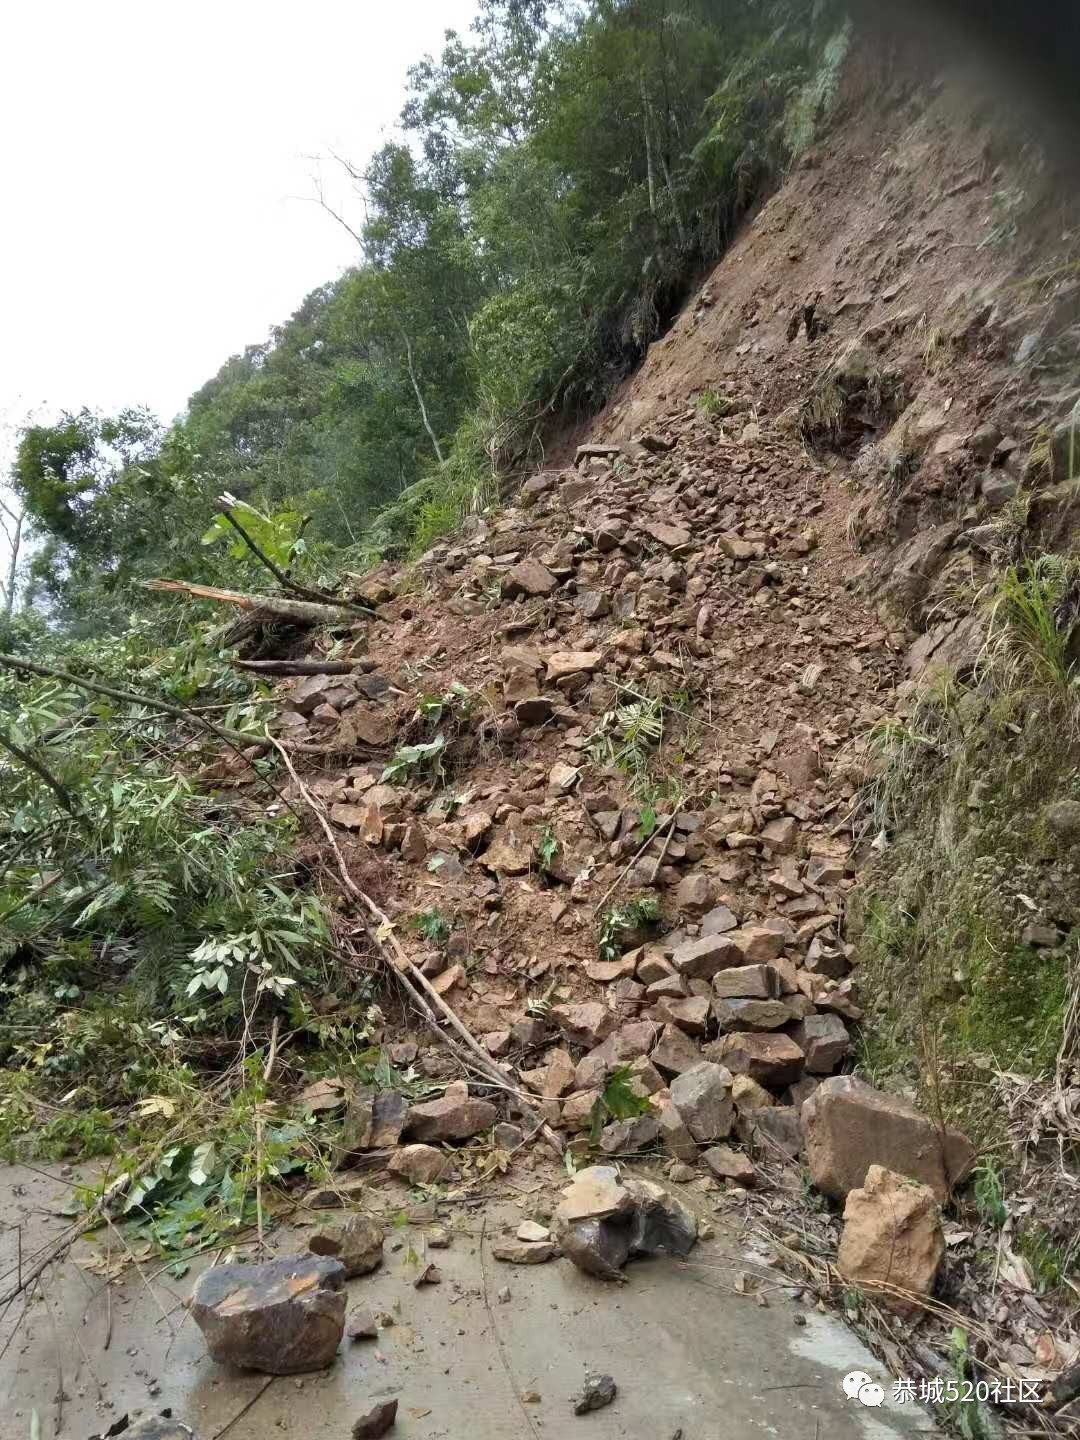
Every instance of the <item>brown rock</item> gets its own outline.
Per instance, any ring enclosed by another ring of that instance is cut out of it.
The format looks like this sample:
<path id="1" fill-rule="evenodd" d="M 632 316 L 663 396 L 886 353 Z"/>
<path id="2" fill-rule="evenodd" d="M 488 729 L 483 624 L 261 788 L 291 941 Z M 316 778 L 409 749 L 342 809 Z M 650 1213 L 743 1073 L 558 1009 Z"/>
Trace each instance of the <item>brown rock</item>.
<path id="1" fill-rule="evenodd" d="M 655 1114 L 647 1114 L 615 1121 L 605 1126 L 601 1132 L 600 1148 L 604 1154 L 611 1156 L 637 1154 L 647 1149 L 658 1139 L 660 1132 L 659 1120 Z"/>
<path id="2" fill-rule="evenodd" d="M 742 1139 L 755 1141 L 766 1157 L 772 1160 L 779 1158 L 795 1160 L 801 1152 L 804 1144 L 797 1111 L 793 1107 L 774 1105 L 742 1113 L 737 1126 Z"/>
<path id="3" fill-rule="evenodd" d="M 557 684 L 559 680 L 580 673 L 591 673 L 598 668 L 603 658 L 602 651 L 559 651 L 550 655 L 547 660 L 547 677 L 549 682 Z"/>
<path id="4" fill-rule="evenodd" d="M 492 1253 L 495 1259 L 507 1263 L 519 1265 L 534 1265 L 549 1262 L 556 1254 L 556 1246 L 553 1240 L 526 1241 L 513 1237 L 503 1237 L 495 1242 L 492 1247 Z"/>
<path id="5" fill-rule="evenodd" d="M 624 978 L 633 978 L 637 971 L 639 950 L 634 950 L 613 961 L 592 961 L 586 967 L 586 972 L 589 978 L 598 983 L 609 983 Z"/>
<path id="6" fill-rule="evenodd" d="M 620 1270 L 630 1256 L 630 1228 L 628 1224 L 593 1219 L 562 1225 L 559 1231 L 559 1242 L 562 1252 L 579 1269 L 596 1277 L 614 1281 L 625 1280 Z"/>
<path id="7" fill-rule="evenodd" d="M 880 1295 L 883 1304 L 906 1316 L 917 1313 L 920 1306 L 903 1296 L 929 1298 L 945 1252 L 941 1220 L 934 1192 L 928 1187 L 876 1164 L 869 1166 L 863 1187 L 850 1190 L 844 1210 L 844 1225 L 837 1260 L 838 1271 L 850 1283 Z"/>
<path id="8" fill-rule="evenodd" d="M 733 1101 L 738 1112 L 742 1113 L 773 1106 L 775 1102 L 774 1097 L 757 1082 L 746 1075 L 738 1075 L 733 1077 L 731 1091 Z"/>
<path id="9" fill-rule="evenodd" d="M 761 830 L 761 838 L 773 854 L 790 854 L 795 850 L 797 835 L 797 827 L 794 818 L 786 816 L 769 821 Z"/>
<path id="10" fill-rule="evenodd" d="M 753 1187 L 757 1180 L 757 1171 L 748 1157 L 726 1145 L 715 1145 L 704 1151 L 701 1156 L 701 1161 L 716 1178 L 729 1180 L 748 1188 Z"/>
<path id="11" fill-rule="evenodd" d="M 676 1159 L 689 1164 L 696 1163 L 698 1152 L 697 1144 L 672 1101 L 668 1098 L 660 1100 L 657 1112 L 660 1138 L 665 1147 Z"/>
<path id="12" fill-rule="evenodd" d="M 532 847 L 524 837 L 509 829 L 499 829 L 495 834 L 480 860 L 480 864 L 486 869 L 495 873 L 514 876 L 528 873 L 532 867 L 534 858 Z"/>
<path id="13" fill-rule="evenodd" d="M 747 926 L 733 932 L 727 938 L 737 949 L 742 959 L 730 962 L 734 964 L 766 963 L 775 959 L 781 954 L 785 946 L 785 936 L 778 930 L 764 926 Z"/>
<path id="14" fill-rule="evenodd" d="M 663 1020 L 674 1024 L 691 1036 L 702 1036 L 706 1033 L 710 1010 L 710 999 L 706 996 L 692 996 L 684 999 L 670 999 L 662 1001 L 657 1008 L 661 1011 Z"/>
<path id="15" fill-rule="evenodd" d="M 552 594 L 559 587 L 559 580 L 538 560 L 527 558 L 511 567 L 504 577 L 502 584 L 502 594 L 508 598 L 514 598 L 518 596 L 545 597 Z"/>
<path id="16" fill-rule="evenodd" d="M 772 965 L 760 964 L 747 966 L 738 966 L 718 972 L 713 978 L 712 989 L 714 997 L 718 999 L 775 999 L 781 995 L 780 975 Z"/>
<path id="17" fill-rule="evenodd" d="M 652 1052 L 650 1058 L 655 1067 L 663 1073 L 671 1075 L 678 1075 L 690 1069 L 701 1061 L 701 1055 L 696 1045 L 684 1032 L 674 1025 L 669 1024 L 664 1027 L 659 1041 Z"/>
<path id="18" fill-rule="evenodd" d="M 640 526 L 644 532 L 663 546 L 672 549 L 679 549 L 688 546 L 692 538 L 690 532 L 682 527 L 671 525 L 661 522 L 646 522 Z"/>
<path id="19" fill-rule="evenodd" d="M 553 703 L 549 697 L 537 695 L 520 699 L 514 704 L 514 712 L 516 718 L 522 726 L 531 726 L 545 723 L 551 716 L 553 712 Z"/>
<path id="20" fill-rule="evenodd" d="M 616 1027 L 616 1017 L 599 1002 L 578 1003 L 551 1007 L 551 1019 L 571 1041 L 591 1048 L 601 1043 Z"/>
<path id="21" fill-rule="evenodd" d="M 545 1064 L 533 1070 L 521 1072 L 521 1078 L 528 1088 L 546 1098 L 557 1098 L 571 1089 L 575 1082 L 575 1065 L 569 1053 L 561 1048 L 550 1052 L 544 1058 Z"/>
<path id="22" fill-rule="evenodd" d="M 680 911 L 695 915 L 703 914 L 712 905 L 714 897 L 712 884 L 708 876 L 701 872 L 694 872 L 683 877 L 679 884 L 676 894 L 676 903 Z"/>
<path id="23" fill-rule="evenodd" d="M 687 978 L 710 979 L 721 970 L 733 966 L 741 966 L 744 962 L 744 952 L 732 937 L 724 935 L 712 935 L 682 944 L 673 952 L 672 963 L 675 971 Z"/>
<path id="24" fill-rule="evenodd" d="M 671 976 L 674 972 L 662 949 L 657 946 L 646 946 L 643 952 L 630 952 L 640 954 L 636 972 L 638 980 L 647 985 Z"/>
<path id="25" fill-rule="evenodd" d="M 725 934 L 737 928 L 738 920 L 734 913 L 725 905 L 720 904 L 708 911 L 702 918 L 702 935 L 707 936 Z"/>
<path id="26" fill-rule="evenodd" d="M 388 1432 L 396 1423 L 398 1403 L 397 1398 L 377 1404 L 354 1422 L 352 1429 L 352 1440 L 377 1440 Z"/>
<path id="27" fill-rule="evenodd" d="M 634 1202 L 629 1189 L 621 1183 L 618 1172 L 614 1167 L 595 1165 L 582 1169 L 562 1191 L 562 1199 L 556 1209 L 555 1216 L 556 1224 L 573 1224 L 583 1220 L 627 1217 L 633 1212 Z"/>
<path id="28" fill-rule="evenodd" d="M 378 1326 L 373 1312 L 368 1307 L 358 1307 L 349 1314 L 346 1324 L 346 1334 L 352 1340 L 356 1341 L 377 1338 L 378 1332 Z"/>
<path id="29" fill-rule="evenodd" d="M 489 1101 L 470 1097 L 466 1081 L 457 1081 L 449 1084 L 442 1097 L 412 1106 L 407 1117 L 406 1130 L 411 1138 L 425 1142 L 441 1142 L 467 1139 L 491 1127 L 498 1117 L 495 1106 Z"/>
<path id="30" fill-rule="evenodd" d="M 778 999 L 735 998 L 731 999 L 715 998 L 712 1003 L 712 1012 L 720 1031 L 737 1031 L 742 1030 L 769 1031 L 778 1029 L 793 1018 L 788 1002 Z"/>
<path id="31" fill-rule="evenodd" d="M 337 1258 L 344 1267 L 346 1280 L 370 1273 L 381 1265 L 383 1257 L 384 1228 L 381 1222 L 369 1216 L 359 1213 L 353 1215 L 342 1225 L 320 1227 L 309 1237 L 308 1246 L 313 1254 Z"/>
<path id="32" fill-rule="evenodd" d="M 308 1254 L 288 1256 L 259 1265 L 231 1264 L 211 1267 L 198 1277 L 188 1306 L 203 1335 L 212 1358 L 219 1363 L 275 1375 L 295 1374 L 324 1368 L 333 1362 L 344 1330 L 346 1299 L 344 1291 L 345 1269 L 338 1260 Z"/>
<path id="33" fill-rule="evenodd" d="M 801 1117 L 810 1172 L 815 1185 L 833 1198 L 844 1199 L 850 1191 L 862 1185 L 872 1164 L 928 1185 L 939 1203 L 945 1203 L 951 1188 L 966 1176 L 974 1160 L 974 1151 L 964 1135 L 948 1129 L 942 1137 L 933 1123 L 902 1097 L 875 1089 L 852 1076 L 834 1076 L 823 1082 L 803 1105 Z"/>
<path id="34" fill-rule="evenodd" d="M 450 1168 L 450 1158 L 443 1151 L 425 1144 L 406 1145 L 395 1152 L 387 1164 L 390 1172 L 418 1185 L 434 1184 L 443 1178 Z"/>
<path id="35" fill-rule="evenodd" d="M 732 1075 L 724 1066 L 701 1060 L 697 1065 L 676 1077 L 670 1085 L 671 1100 L 693 1138 L 702 1144 L 725 1138 L 730 1132 L 734 1121 L 734 1109 L 731 1095 Z"/>
<path id="36" fill-rule="evenodd" d="M 783 1034 L 748 1032 L 738 1032 L 724 1036 L 706 1047 L 706 1053 L 724 1065 L 735 1074 L 746 1074 L 764 1085 L 777 1089 L 798 1079 L 803 1067 L 803 1052 L 795 1042 Z"/>
<path id="37" fill-rule="evenodd" d="M 794 1028 L 793 1037 L 798 1045 L 803 1049 L 806 1059 L 806 1069 L 813 1074 L 831 1074 L 847 1055 L 850 1049 L 850 1038 L 844 1022 L 835 1014 L 810 1015 Z"/>
<path id="38" fill-rule="evenodd" d="M 568 1097 L 562 1104 L 561 1113 L 561 1124 L 569 1131 L 578 1132 L 589 1128 L 594 1107 L 601 1097 L 601 1089 L 590 1087 L 576 1092 Z"/>

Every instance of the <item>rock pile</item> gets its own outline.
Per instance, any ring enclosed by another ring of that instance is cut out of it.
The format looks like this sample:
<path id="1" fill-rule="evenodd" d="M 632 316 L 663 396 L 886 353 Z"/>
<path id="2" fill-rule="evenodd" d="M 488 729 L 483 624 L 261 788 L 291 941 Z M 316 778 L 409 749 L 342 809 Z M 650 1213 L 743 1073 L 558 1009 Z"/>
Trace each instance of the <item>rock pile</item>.
<path id="1" fill-rule="evenodd" d="M 534 475 L 514 506 L 434 548 L 419 564 L 424 600 L 388 566 L 377 574 L 376 614 L 360 638 L 354 675 L 305 676 L 291 688 L 280 723 L 292 736 L 322 745 L 328 767 L 308 783 L 340 828 L 381 856 L 390 913 L 408 917 L 436 904 L 451 933 L 430 945 L 418 934 L 410 957 L 531 1102 L 517 1116 L 530 1136 L 543 1124 L 572 1140 L 604 1119 L 604 1090 L 618 1072 L 643 1112 L 601 1125 L 598 1145 L 610 1157 L 661 1146 L 680 1164 L 699 1162 L 724 1182 L 752 1185 L 758 1172 L 738 1146 L 768 1159 L 800 1153 L 802 1108 L 846 1064 L 858 1008 L 856 955 L 842 937 L 843 905 L 853 874 L 843 808 L 868 772 L 855 737 L 889 711 L 902 636 L 889 633 L 843 588 L 845 566 L 821 523 L 828 497 L 800 450 L 756 421 L 735 440 L 692 411 L 673 411 L 662 434 L 581 449 L 574 468 Z M 392 1148 L 391 1171 L 430 1184 L 453 1164 L 439 1147 L 493 1131 L 499 1093 L 473 1094 L 458 1080 L 440 1098 L 409 1106 L 397 1095 L 355 1095 L 345 1118 L 344 1156 Z M 828 1192 L 844 1196 L 875 1161 L 931 1184 L 937 1193 L 964 1169 L 959 1154 L 935 1163 L 915 1129 L 897 1164 L 871 1147 L 838 1171 L 828 1103 L 812 1111 L 814 1168 Z M 654 773 L 625 751 L 634 725 L 648 718 L 672 806 L 656 802 Z M 591 1216 L 593 1248 L 612 1271 L 626 1258 L 606 1216 Z M 440 739 L 438 772 L 391 761 L 396 746 Z M 417 1065 L 436 1079 L 450 1074 L 444 1054 L 407 1045 Z M 425 691 L 442 699 L 417 710 L 413 665 L 423 672 Z M 907 1121 L 890 1110 L 887 1128 L 893 1150 Z M 617 908 L 630 897 L 655 896 L 653 909 Z M 679 758 L 668 759 L 661 740 L 676 728 Z M 551 1003 L 528 1006 L 541 983 Z"/>

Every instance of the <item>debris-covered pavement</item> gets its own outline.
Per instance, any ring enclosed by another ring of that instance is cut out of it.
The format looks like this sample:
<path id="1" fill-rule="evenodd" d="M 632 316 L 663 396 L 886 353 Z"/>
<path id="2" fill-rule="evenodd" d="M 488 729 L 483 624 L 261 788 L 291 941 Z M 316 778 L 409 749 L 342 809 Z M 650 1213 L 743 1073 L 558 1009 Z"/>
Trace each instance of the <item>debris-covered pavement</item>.
<path id="1" fill-rule="evenodd" d="M 377 1197 L 385 1206 L 387 1235 L 381 1267 L 343 1283 L 348 1309 L 367 1309 L 374 1334 L 342 1341 L 328 1369 L 283 1377 L 216 1364 L 183 1301 L 219 1254 L 199 1255 L 181 1279 L 154 1265 L 129 1271 L 110 1293 L 77 1261 L 92 1249 L 82 1242 L 19 1316 L 17 1305 L 0 1321 L 0 1349 L 4 1349 L 0 1434 L 25 1440 L 36 1409 L 42 1437 L 104 1435 L 127 1415 L 131 1425 L 171 1410 L 167 1426 L 148 1431 L 158 1440 L 188 1439 L 181 1425 L 210 1440 L 227 1428 L 231 1440 L 261 1440 L 268 1435 L 341 1437 L 397 1404 L 392 1436 L 429 1440 L 468 1434 L 500 1440 L 576 1431 L 600 1437 L 758 1435 L 865 1437 L 871 1419 L 878 1439 L 928 1433 L 931 1424 L 919 1406 L 892 1402 L 872 1412 L 844 1395 L 843 1376 L 857 1369 L 888 1383 L 884 1370 L 842 1324 L 750 1250 L 736 1222 L 714 1217 L 715 1233 L 684 1259 L 636 1260 L 625 1286 L 613 1287 L 578 1271 L 568 1260 L 530 1266 L 499 1264 L 493 1253 L 500 1234 L 513 1235 L 531 1213 L 555 1206 L 565 1179 L 553 1172 L 541 1187 L 537 1177 L 515 1176 L 485 1208 L 420 1207 L 418 1224 L 395 1224 L 409 1197 L 396 1187 Z M 13 1255 L 19 1217 L 28 1249 L 59 1228 L 54 1212 L 65 1184 L 21 1171 L 0 1173 L 0 1250 L 5 1266 Z M 438 1250 L 443 1284 L 415 1288 L 412 1273 L 425 1256 L 423 1238 L 442 1222 L 450 1232 L 450 1246 Z M 272 1236 L 275 1256 L 298 1255 L 327 1216 L 312 1210 Z M 617 1390 L 611 1404 L 577 1419 L 572 1412 L 591 1376 L 609 1376 Z M 11 1197 L 12 1180 L 26 1187 L 21 1197 Z"/>

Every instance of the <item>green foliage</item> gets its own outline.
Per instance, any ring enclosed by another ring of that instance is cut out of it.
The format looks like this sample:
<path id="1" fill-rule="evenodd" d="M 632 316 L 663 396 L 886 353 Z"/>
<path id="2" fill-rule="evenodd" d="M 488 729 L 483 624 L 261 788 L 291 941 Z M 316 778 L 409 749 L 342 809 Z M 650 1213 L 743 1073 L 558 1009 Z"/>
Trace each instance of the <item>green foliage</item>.
<path id="1" fill-rule="evenodd" d="M 475 708 L 477 697 L 466 687 L 456 680 L 445 693 L 439 694 L 426 693 L 421 696 L 418 703 L 417 712 L 422 719 L 433 725 L 439 725 L 445 718 L 457 726 L 466 726 Z"/>
<path id="2" fill-rule="evenodd" d="M 710 418 L 721 419 L 734 412 L 737 408 L 737 403 L 726 396 L 712 390 L 703 390 L 697 396 L 695 402 L 696 408 L 701 415 Z"/>
<path id="3" fill-rule="evenodd" d="M 70 810 L 34 769 L 5 754 L 0 760 L 0 1060 L 0 1135 L 7 1150 L 54 1156 L 111 1153 L 136 1143 L 146 1115 L 135 1118 L 127 1107 L 149 1095 L 173 1095 L 162 1106 L 188 1104 L 196 1082 L 191 1068 L 207 1044 L 243 1048 L 243 1036 L 278 1014 L 300 1036 L 325 1024 L 313 1001 L 333 988 L 334 961 L 327 914 L 288 854 L 296 832 L 291 814 L 269 819 L 235 790 L 215 791 L 190 779 L 206 737 L 142 707 L 92 699 L 54 680 L 19 681 L 0 672 L 0 724 L 67 792 Z M 212 703 L 239 729 L 256 724 L 262 708 L 246 683 L 197 636 L 171 649 L 160 648 L 148 623 L 116 641 L 70 645 L 57 659 L 75 673 L 93 663 L 97 677 L 173 701 Z M 59 1094 L 78 1098 L 58 1112 L 40 1105 Z M 171 758 L 178 741 L 186 749 L 183 769 Z"/>
<path id="4" fill-rule="evenodd" d="M 1064 1031 L 1080 917 L 1074 845 L 1049 831 L 1044 818 L 1049 803 L 1077 794 L 1078 760 L 1074 727 L 1064 723 L 1056 690 L 1034 682 L 999 649 L 991 646 L 971 687 L 948 679 L 927 692 L 907 724 L 881 731 L 866 795 L 867 831 L 879 839 L 881 853 L 849 904 L 849 933 L 859 946 L 861 992 L 872 1019 L 863 1032 L 862 1064 L 876 1077 L 914 1083 L 932 1107 L 940 1100 L 952 1119 L 988 1142 L 1002 1140 L 1000 1108 L 987 1105 L 979 1067 L 991 1063 L 1004 1070 L 1042 1078 L 1053 1072 Z M 1061 943 L 1026 934 L 1028 924 L 1054 920 Z"/>
<path id="5" fill-rule="evenodd" d="M 246 533 L 265 555 L 282 569 L 287 570 L 296 558 L 304 553 L 304 543 L 301 534 L 306 519 L 298 511 L 287 509 L 268 516 L 248 503 L 227 494 L 222 497 Z M 228 541 L 228 555 L 235 562 L 255 563 L 249 548 L 223 513 L 218 513 L 200 541 L 205 547 Z"/>
<path id="6" fill-rule="evenodd" d="M 540 868 L 544 871 L 549 870 L 557 855 L 560 847 L 557 837 L 551 827 L 546 827 L 535 847 L 540 864 Z"/>
<path id="7" fill-rule="evenodd" d="M 648 1097 L 640 1094 L 632 1088 L 633 1077 L 629 1066 L 620 1066 L 613 1070 L 606 1082 L 590 1113 L 590 1138 L 594 1145 L 598 1143 L 602 1129 L 608 1122 L 629 1119 L 650 1113 L 651 1107 Z"/>
<path id="8" fill-rule="evenodd" d="M 438 907 L 430 907 L 413 916 L 410 921 L 411 928 L 420 936 L 431 943 L 444 946 L 450 935 L 453 924 Z"/>
<path id="9" fill-rule="evenodd" d="M 609 907 L 602 912 L 598 928 L 598 951 L 601 960 L 608 961 L 618 958 L 625 946 L 626 937 L 638 930 L 652 925 L 658 920 L 660 913 L 659 901 L 653 896 L 645 896 L 622 904 Z"/>
<path id="10" fill-rule="evenodd" d="M 409 783 L 422 778 L 439 779 L 443 774 L 443 756 L 446 746 L 445 736 L 439 734 L 433 741 L 402 747 L 396 751 L 382 772 L 382 783 Z"/>
<path id="11" fill-rule="evenodd" d="M 1010 565 L 1001 575 L 993 608 L 986 658 L 996 669 L 996 682 L 1013 689 L 1035 687 L 1065 706 L 1074 721 L 1080 673 L 1073 642 L 1080 628 L 1080 565 L 1071 557 L 1045 555 L 1019 565 Z"/>
<path id="12" fill-rule="evenodd" d="M 670 321 L 701 271 L 721 254 L 740 218 L 828 117 L 850 33 L 832 0 L 595 0 L 561 6 L 536 0 L 480 0 L 469 35 L 448 33 L 442 52 L 412 67 L 401 135 L 355 167 L 364 207 L 355 268 L 314 292 L 265 340 L 232 357 L 189 401 L 186 415 L 166 431 L 138 411 L 107 418 L 81 412 L 24 433 L 14 477 L 39 541 L 32 570 L 36 591 L 66 623 L 89 633 L 121 629 L 130 611 L 158 605 L 138 585 L 155 574 L 224 582 L 254 563 L 230 532 L 228 545 L 199 546 L 208 509 L 222 492 L 232 495 L 274 559 L 355 569 L 383 555 L 417 555 L 497 495 L 500 476 L 520 473 L 541 457 L 548 431 L 599 407 Z M 297 546 L 296 517 L 310 517 L 306 555 Z M 206 538 L 219 542 L 227 533 L 217 521 Z"/>
<path id="13" fill-rule="evenodd" d="M 973 1196 L 978 1214 L 997 1228 L 1002 1228 L 1008 1218 L 1008 1211 L 1005 1203 L 1003 1177 L 999 1167 L 991 1157 L 983 1157 L 976 1167 L 973 1185 Z"/>
<path id="14" fill-rule="evenodd" d="M 1047 1226 L 1037 1222 L 1022 1225 L 1016 1240 L 1016 1247 L 1030 1266 L 1040 1294 L 1057 1289 L 1075 1268 L 1075 1242 L 1067 1248 L 1061 1245 Z"/>
<path id="15" fill-rule="evenodd" d="M 646 773 L 651 755 L 663 742 L 664 730 L 663 703 L 657 698 L 647 698 L 619 706 L 604 715 L 600 725 L 588 743 L 598 763 L 611 764 L 631 775 L 640 777 Z"/>

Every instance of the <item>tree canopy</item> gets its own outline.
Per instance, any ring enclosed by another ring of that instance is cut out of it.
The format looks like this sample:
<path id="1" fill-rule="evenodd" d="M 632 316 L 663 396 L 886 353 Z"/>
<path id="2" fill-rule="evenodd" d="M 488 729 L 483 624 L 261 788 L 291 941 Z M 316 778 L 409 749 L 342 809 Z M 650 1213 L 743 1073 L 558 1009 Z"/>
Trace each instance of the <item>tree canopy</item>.
<path id="1" fill-rule="evenodd" d="M 442 52 L 413 66 L 397 133 L 360 167 L 343 159 L 364 205 L 355 269 L 312 293 L 267 339 L 232 357 L 192 396 L 184 416 L 167 430 L 139 411 L 104 417 L 81 411 L 24 431 L 11 481 L 39 541 L 28 594 L 80 632 L 122 628 L 131 610 L 154 603 L 136 582 L 162 572 L 214 579 L 198 540 L 222 490 L 271 512 L 284 508 L 310 516 L 308 553 L 315 563 L 356 565 L 381 553 L 422 547 L 490 493 L 499 471 L 525 469 L 558 426 L 596 410 L 670 321 L 695 278 L 721 253 L 740 217 L 772 183 L 830 105 L 847 27 L 823 0 L 481 0 L 469 35 L 448 32 Z"/>

